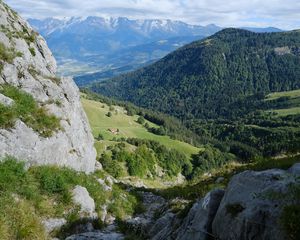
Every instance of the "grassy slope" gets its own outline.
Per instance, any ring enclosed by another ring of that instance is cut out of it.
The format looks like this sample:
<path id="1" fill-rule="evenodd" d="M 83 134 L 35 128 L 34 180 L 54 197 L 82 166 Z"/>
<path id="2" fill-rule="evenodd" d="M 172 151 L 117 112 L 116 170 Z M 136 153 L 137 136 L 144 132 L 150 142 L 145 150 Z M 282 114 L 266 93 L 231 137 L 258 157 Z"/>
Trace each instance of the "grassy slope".
<path id="1" fill-rule="evenodd" d="M 151 133 L 147 131 L 145 127 L 136 122 L 138 116 L 129 116 L 124 113 L 124 109 L 115 105 L 114 107 L 116 111 L 117 109 L 118 113 L 117 115 L 114 111 L 112 117 L 107 117 L 106 115 L 109 111 L 109 107 L 105 104 L 98 102 L 82 98 L 82 103 L 89 120 L 92 130 L 94 136 L 98 136 L 100 132 L 104 137 L 104 141 L 95 143 L 98 153 L 102 151 L 106 147 L 110 145 L 115 144 L 115 142 L 111 141 L 114 137 L 119 138 L 123 137 L 136 138 L 144 139 L 155 140 L 159 142 L 169 148 L 174 148 L 188 155 L 194 154 L 201 150 L 189 144 L 175 140 L 171 139 L 167 136 L 159 136 Z M 119 135 L 114 135 L 108 131 L 109 128 L 116 129 L 118 128 L 120 131 Z M 156 127 L 153 123 L 147 122 L 152 127 Z"/>
<path id="2" fill-rule="evenodd" d="M 276 92 L 272 93 L 267 96 L 267 100 L 274 100 L 279 98 L 282 97 L 299 98 L 300 96 L 300 89 L 291 91 L 280 92 Z"/>
<path id="3" fill-rule="evenodd" d="M 279 109 L 275 109 L 271 111 L 277 113 L 277 115 L 282 117 L 284 116 L 291 115 L 300 114 L 300 89 L 298 90 L 289 91 L 281 92 L 275 92 L 268 95 L 266 99 L 267 101 L 274 100 L 275 100 L 282 97 L 289 97 L 288 103 L 289 102 L 291 106 L 289 108 Z"/>

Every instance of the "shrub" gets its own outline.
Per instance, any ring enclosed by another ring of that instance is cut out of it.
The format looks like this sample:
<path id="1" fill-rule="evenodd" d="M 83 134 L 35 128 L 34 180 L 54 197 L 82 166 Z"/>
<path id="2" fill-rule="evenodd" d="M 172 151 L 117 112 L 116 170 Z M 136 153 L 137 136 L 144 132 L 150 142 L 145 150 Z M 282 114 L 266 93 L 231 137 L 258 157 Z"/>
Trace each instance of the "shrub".
<path id="1" fill-rule="evenodd" d="M 104 138 L 103 134 L 99 133 L 97 137 L 96 138 L 97 142 L 98 141 L 104 140 Z"/>
<path id="2" fill-rule="evenodd" d="M 100 161 L 101 163 L 105 171 L 106 171 L 111 175 L 116 178 L 122 177 L 124 175 L 124 171 L 123 169 L 118 162 L 119 161 L 113 160 L 107 153 L 103 153 L 100 159 Z"/>
<path id="3" fill-rule="evenodd" d="M 112 194 L 103 190 L 97 180 L 100 176 L 105 177 L 101 174 L 89 175 L 82 173 L 78 173 L 70 169 L 51 166 L 38 166 L 32 167 L 26 172 L 24 162 L 17 162 L 13 157 L 7 157 L 0 162 L 0 239 L 6 240 L 15 239 L 46 239 L 43 227 L 41 223 L 41 218 L 51 218 L 64 217 L 69 221 L 67 226 L 75 226 L 79 218 L 78 212 L 79 208 L 72 203 L 70 194 L 75 185 L 80 185 L 87 188 L 88 192 L 95 201 L 96 211 L 101 211 L 101 206 L 109 202 L 109 212 L 120 218 L 124 218 L 137 210 L 141 209 L 139 198 L 135 195 L 118 186 L 114 185 Z M 99 227 L 99 222 L 94 223 Z"/>
<path id="4" fill-rule="evenodd" d="M 138 116 L 137 122 L 142 125 L 146 122 L 145 121 L 144 117 L 140 116 L 139 118 Z"/>

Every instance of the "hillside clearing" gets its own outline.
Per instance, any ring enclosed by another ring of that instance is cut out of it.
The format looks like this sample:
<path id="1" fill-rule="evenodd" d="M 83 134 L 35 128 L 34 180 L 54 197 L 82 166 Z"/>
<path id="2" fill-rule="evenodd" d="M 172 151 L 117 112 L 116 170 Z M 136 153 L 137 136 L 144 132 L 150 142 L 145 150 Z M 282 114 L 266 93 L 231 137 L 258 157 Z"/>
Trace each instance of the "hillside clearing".
<path id="1" fill-rule="evenodd" d="M 117 106 L 113 106 L 114 110 L 106 104 L 100 102 L 89 100 L 82 98 L 82 103 L 85 111 L 88 117 L 92 130 L 93 135 L 96 137 L 100 134 L 104 137 L 104 141 L 97 142 L 96 145 L 97 151 L 101 153 L 107 146 L 115 144 L 114 139 L 127 138 L 137 138 L 157 141 L 169 148 L 173 148 L 189 156 L 192 154 L 195 154 L 202 150 L 191 145 L 180 141 L 171 139 L 169 136 L 161 136 L 148 132 L 146 128 L 137 122 L 138 116 L 128 116 L 125 112 L 124 108 Z M 109 131 L 109 129 L 118 129 L 119 131 L 117 135 Z M 148 121 L 145 121 L 152 127 L 160 127 Z M 108 112 L 112 113 L 111 117 L 106 116 Z"/>

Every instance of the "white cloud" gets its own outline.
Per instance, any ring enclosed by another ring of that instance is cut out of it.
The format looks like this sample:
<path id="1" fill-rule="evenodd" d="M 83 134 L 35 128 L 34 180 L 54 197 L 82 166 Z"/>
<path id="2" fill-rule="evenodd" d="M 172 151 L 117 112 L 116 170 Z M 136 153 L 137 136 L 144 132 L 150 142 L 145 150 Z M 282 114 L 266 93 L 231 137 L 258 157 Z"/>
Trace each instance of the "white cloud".
<path id="1" fill-rule="evenodd" d="M 125 16 L 131 18 L 167 18 L 175 20 L 181 20 L 195 24 L 207 24 L 214 23 L 223 26 L 274 26 L 286 29 L 300 28 L 300 0 L 6 0 L 6 2 L 26 18 L 66 17 L 75 16 L 89 16 L 93 15 L 98 16 Z"/>

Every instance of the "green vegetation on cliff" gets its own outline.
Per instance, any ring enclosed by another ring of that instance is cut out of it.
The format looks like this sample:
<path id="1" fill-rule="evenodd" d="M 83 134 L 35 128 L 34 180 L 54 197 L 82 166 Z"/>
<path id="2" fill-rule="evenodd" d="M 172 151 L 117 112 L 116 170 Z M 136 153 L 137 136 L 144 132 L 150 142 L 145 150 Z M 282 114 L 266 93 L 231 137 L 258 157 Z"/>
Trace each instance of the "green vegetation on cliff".
<path id="1" fill-rule="evenodd" d="M 39 133 L 41 136 L 46 137 L 52 136 L 53 133 L 61 129 L 60 123 L 60 119 L 54 115 L 48 113 L 44 107 L 39 107 L 37 103 L 31 95 L 17 88 L 10 85 L 0 85 L 0 93 L 9 98 L 15 102 L 10 106 L 6 106 L 0 103 L 0 128 L 11 128 L 15 125 L 15 121 L 19 119 L 21 120 L 35 131 Z"/>

